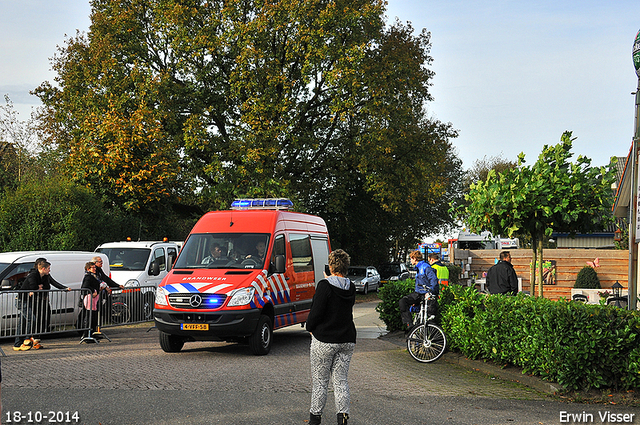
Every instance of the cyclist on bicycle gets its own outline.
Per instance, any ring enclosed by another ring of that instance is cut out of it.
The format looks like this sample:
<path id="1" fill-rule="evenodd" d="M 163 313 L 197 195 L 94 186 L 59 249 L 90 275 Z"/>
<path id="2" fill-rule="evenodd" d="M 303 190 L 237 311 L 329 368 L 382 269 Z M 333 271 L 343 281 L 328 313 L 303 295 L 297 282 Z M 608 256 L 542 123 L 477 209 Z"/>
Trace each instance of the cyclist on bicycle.
<path id="1" fill-rule="evenodd" d="M 417 273 L 415 279 L 415 291 L 401 298 L 399 302 L 399 308 L 405 334 L 408 334 L 413 325 L 410 309 L 411 305 L 419 305 L 422 299 L 427 292 L 437 296 L 439 292 L 439 286 L 436 272 L 428 262 L 424 261 L 423 254 L 417 250 L 410 254 L 410 260 L 412 265 L 416 267 Z M 428 308 L 430 313 L 435 313 L 435 308 L 437 305 L 437 299 L 429 300 Z"/>

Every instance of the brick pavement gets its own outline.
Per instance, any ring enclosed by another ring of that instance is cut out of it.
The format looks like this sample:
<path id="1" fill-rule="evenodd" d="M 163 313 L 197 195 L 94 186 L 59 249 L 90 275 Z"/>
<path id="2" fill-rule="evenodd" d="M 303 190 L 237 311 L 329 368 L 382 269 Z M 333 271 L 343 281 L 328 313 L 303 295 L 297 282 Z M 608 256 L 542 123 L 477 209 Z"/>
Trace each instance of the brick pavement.
<path id="1" fill-rule="evenodd" d="M 306 415 L 310 394 L 309 335 L 299 325 L 274 332 L 272 352 L 263 358 L 251 355 L 247 346 L 217 342 L 187 343 L 181 353 L 167 354 L 160 349 L 157 331 L 146 324 L 104 329 L 113 342 L 80 345 L 77 334 L 43 340 L 44 350 L 21 352 L 14 352 L 8 339 L 0 341 L 0 345 L 7 355 L 2 359 L 4 411 L 51 408 L 81 411 L 84 424 L 209 424 L 213 423 L 256 424 L 301 424 Z M 357 342 L 349 377 L 352 395 L 353 425 L 368 423 L 391 425 L 444 423 L 448 425 L 545 424 L 557 423 L 558 412 L 568 407 L 529 387 L 442 360 L 429 364 L 418 363 L 411 358 L 398 334 L 375 339 L 374 330 L 379 328 L 370 312 L 358 310 L 358 327 L 368 327 Z M 330 396 L 326 410 L 332 412 L 333 402 Z"/>

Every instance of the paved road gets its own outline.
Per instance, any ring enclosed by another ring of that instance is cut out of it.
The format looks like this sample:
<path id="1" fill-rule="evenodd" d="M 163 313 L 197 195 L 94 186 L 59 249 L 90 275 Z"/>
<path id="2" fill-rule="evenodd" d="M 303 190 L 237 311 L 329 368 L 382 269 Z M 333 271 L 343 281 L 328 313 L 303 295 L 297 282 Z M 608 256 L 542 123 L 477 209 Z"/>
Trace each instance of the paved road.
<path id="1" fill-rule="evenodd" d="M 166 354 L 159 348 L 156 330 L 144 325 L 104 330 L 113 341 L 89 345 L 80 343 L 76 336 L 44 340 L 45 350 L 14 352 L 8 340 L 3 340 L 0 345 L 7 355 L 2 360 L 2 376 L 3 424 L 7 423 L 6 411 L 19 411 L 34 418 L 37 412 L 78 412 L 82 424 L 124 425 L 131 424 L 271 424 L 276 425 L 305 424 L 310 397 L 310 374 L 308 362 L 309 335 L 299 326 L 275 332 L 272 352 L 267 356 L 253 357 L 246 346 L 223 343 L 188 343 L 181 353 Z M 551 399 L 545 394 L 521 385 L 492 377 L 443 360 L 427 365 L 414 362 L 398 340 L 377 337 L 384 332 L 371 303 L 356 305 L 355 314 L 359 335 L 350 371 L 350 381 L 352 396 L 351 425 L 456 424 L 559 424 L 562 410 L 575 415 L 584 412 L 594 415 L 592 423 L 601 423 L 597 412 L 640 413 L 625 407 L 567 404 Z M 323 423 L 335 423 L 333 401 L 330 396 Z"/>

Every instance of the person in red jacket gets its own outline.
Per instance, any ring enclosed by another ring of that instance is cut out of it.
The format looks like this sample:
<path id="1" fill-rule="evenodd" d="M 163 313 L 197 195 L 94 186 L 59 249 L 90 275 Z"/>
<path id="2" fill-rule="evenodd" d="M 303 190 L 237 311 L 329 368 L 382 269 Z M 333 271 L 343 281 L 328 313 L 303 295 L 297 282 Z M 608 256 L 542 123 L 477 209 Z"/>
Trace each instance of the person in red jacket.
<path id="1" fill-rule="evenodd" d="M 321 423 L 321 416 L 326 403 L 329 380 L 333 378 L 334 393 L 338 424 L 347 425 L 350 403 L 350 395 L 348 383 L 348 371 L 356 340 L 356 330 L 353 318 L 353 307 L 355 303 L 355 285 L 346 277 L 350 263 L 350 257 L 345 251 L 338 249 L 329 254 L 328 262 L 331 274 L 318 282 L 306 326 L 312 337 L 310 352 L 312 379 L 312 392 L 309 425 L 317 425 Z"/>

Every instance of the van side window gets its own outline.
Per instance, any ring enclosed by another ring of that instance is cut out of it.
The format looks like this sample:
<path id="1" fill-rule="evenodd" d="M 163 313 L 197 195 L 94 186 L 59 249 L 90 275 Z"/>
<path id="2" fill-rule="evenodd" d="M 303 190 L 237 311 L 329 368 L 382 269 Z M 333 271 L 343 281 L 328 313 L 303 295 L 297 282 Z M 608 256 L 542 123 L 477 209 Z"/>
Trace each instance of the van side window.
<path id="1" fill-rule="evenodd" d="M 166 261 L 165 257 L 164 250 L 163 248 L 158 248 L 154 250 L 153 254 L 153 258 L 151 259 L 151 263 L 155 262 L 154 261 L 158 263 L 160 271 L 164 271 L 166 268 Z"/>
<path id="2" fill-rule="evenodd" d="M 313 260 L 311 250 L 311 243 L 309 235 L 297 234 L 290 234 L 290 243 L 292 254 L 294 273 L 313 271 Z"/>
<path id="3" fill-rule="evenodd" d="M 172 247 L 168 247 L 167 249 L 168 265 L 168 270 L 171 270 L 171 266 L 172 267 L 174 262 L 177 257 L 177 251 L 176 249 Z"/>
<path id="4" fill-rule="evenodd" d="M 33 262 L 14 265 L 16 266 L 6 274 L 2 281 L 2 289 L 14 289 L 19 281 L 24 280 L 30 271 L 34 266 Z"/>
<path id="5" fill-rule="evenodd" d="M 273 254 L 274 256 L 281 255 L 286 256 L 285 241 L 284 235 L 277 235 L 274 241 L 274 245 Z"/>

